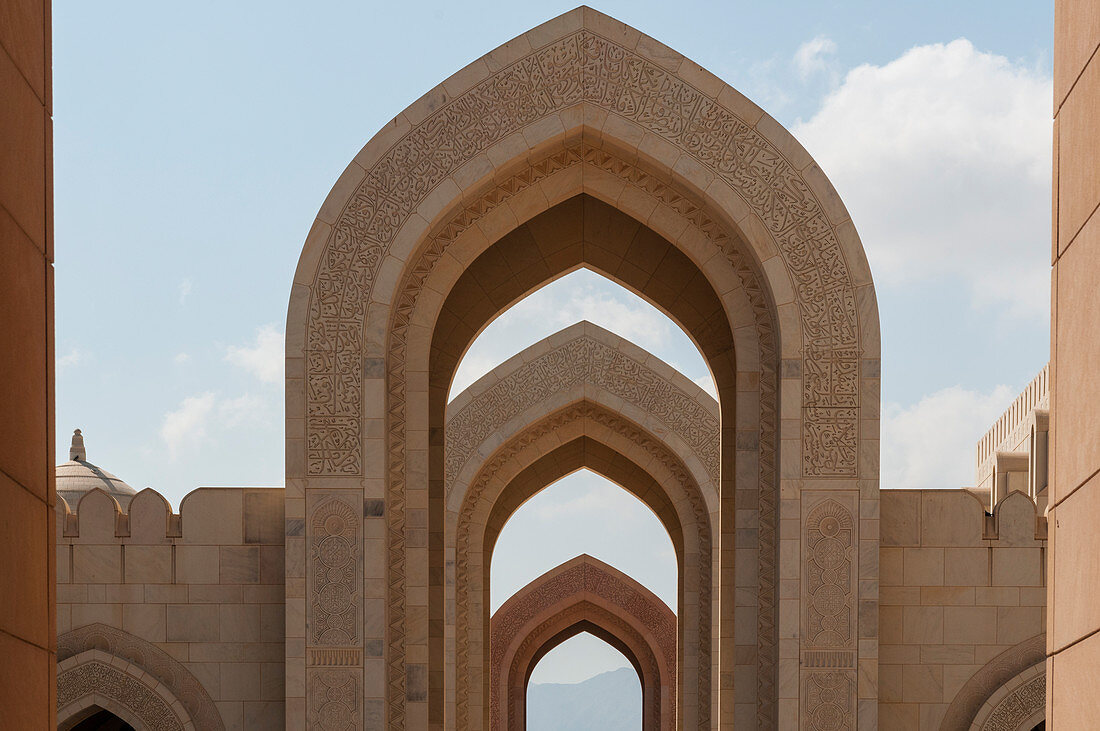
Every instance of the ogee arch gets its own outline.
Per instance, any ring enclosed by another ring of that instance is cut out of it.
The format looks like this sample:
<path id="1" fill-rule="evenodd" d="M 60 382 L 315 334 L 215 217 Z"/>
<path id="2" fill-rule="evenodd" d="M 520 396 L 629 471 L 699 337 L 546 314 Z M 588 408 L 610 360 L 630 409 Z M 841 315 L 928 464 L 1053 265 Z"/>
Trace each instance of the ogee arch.
<path id="1" fill-rule="evenodd" d="M 712 75 L 652 39 L 588 8 L 577 8 L 479 59 L 407 109 L 365 146 L 330 193 L 306 242 L 292 292 L 287 331 L 287 518 L 305 519 L 306 537 L 288 543 L 288 595 L 298 623 L 288 627 L 288 664 L 305 666 L 303 695 L 288 697 L 288 712 L 314 722 L 322 689 L 314 678 L 346 677 L 348 721 L 361 727 L 365 715 L 383 713 L 391 728 L 445 727 L 443 483 L 444 409 L 453 362 L 485 322 L 523 293 L 483 292 L 495 310 L 479 309 L 449 349 L 433 349 L 433 338 L 465 271 L 481 256 L 519 246 L 509 234 L 574 197 L 585 196 L 628 216 L 659 236 L 691 262 L 677 291 L 659 292 L 661 282 L 631 287 L 632 271 L 605 272 L 667 310 L 708 289 L 719 299 L 731 347 L 716 353 L 709 326 L 685 327 L 703 350 L 718 384 L 722 413 L 718 683 L 707 728 L 722 718 L 771 722 L 778 716 L 811 722 L 821 701 L 820 674 L 845 697 L 838 711 L 855 726 L 857 666 L 873 663 L 877 630 L 857 617 L 874 615 L 876 567 L 854 550 L 853 581 L 842 600 L 851 611 L 850 643 L 837 647 L 806 610 L 817 587 L 808 577 L 807 528 L 777 544 L 788 574 L 776 575 L 774 558 L 758 557 L 772 587 L 785 578 L 786 594 L 758 617 L 758 631 L 782 626 L 799 649 L 778 659 L 779 670 L 801 682 L 779 698 L 772 671 L 735 685 L 734 589 L 738 510 L 758 531 L 772 531 L 779 516 L 800 522 L 828 498 L 856 520 L 877 501 L 879 329 L 873 288 L 861 245 L 840 199 L 807 153 L 772 119 Z M 386 525 L 384 536 L 363 522 L 363 585 L 330 585 L 311 562 L 309 548 L 326 537 L 309 518 L 313 511 L 337 503 Z M 344 636 L 312 636 L 308 617 L 323 602 L 328 612 L 360 618 Z M 543 253 L 544 281 L 575 265 L 598 265 L 591 250 L 575 260 L 562 240 Z M 779 487 L 786 489 L 781 514 L 772 516 Z M 850 538 L 858 546 L 875 539 L 856 530 Z M 861 698 L 866 718 L 873 717 L 874 698 Z M 643 245 L 636 258 L 656 270 Z M 364 654 L 383 644 L 384 661 Z"/>
<path id="2" fill-rule="evenodd" d="M 577 633 L 588 631 L 613 645 L 632 662 L 643 688 L 643 731 L 671 731 L 676 728 L 675 708 L 677 652 L 675 615 L 662 601 L 642 585 L 608 565 L 588 555 L 581 555 L 543 574 L 518 591 L 493 614 L 491 621 L 492 647 L 490 673 L 491 682 L 490 725 L 492 729 L 525 729 L 526 692 L 531 672 L 545 654 Z"/>
<path id="3" fill-rule="evenodd" d="M 548 474 L 563 476 L 574 469 L 589 466 L 634 492 L 656 512 L 676 545 L 681 593 L 686 582 L 703 596 L 713 596 L 718 558 L 712 537 L 719 528 L 717 474 L 719 463 L 719 407 L 712 397 L 671 367 L 630 342 L 591 323 L 580 322 L 526 348 L 457 395 L 447 410 L 447 564 L 456 568 L 448 574 L 446 602 L 456 606 L 455 620 L 447 623 L 447 644 L 456 646 L 454 679 L 446 686 L 460 725 L 483 704 L 489 678 L 478 688 L 476 668 L 489 666 L 488 649 L 476 628 L 488 618 L 488 557 L 503 522 L 527 496 L 551 483 Z M 696 639 L 688 653 L 689 675 L 705 686 L 714 681 L 706 663 L 717 651 L 718 624 L 714 605 L 701 612 L 689 601 L 683 630 Z M 509 499 L 499 490 L 487 487 L 487 483 L 522 482 L 525 468 L 537 475 L 536 482 Z M 710 545 L 710 550 L 694 548 L 685 557 L 684 534 L 689 542 Z M 633 461 L 634 469 L 607 466 L 618 457 Z M 706 698 L 693 714 L 707 715 Z M 674 504 L 690 504 L 690 511 L 677 513 Z M 708 647 L 693 647 L 709 636 Z M 531 467 L 536 461 L 544 465 L 540 472 Z M 496 514 L 495 523 L 484 516 Z"/>

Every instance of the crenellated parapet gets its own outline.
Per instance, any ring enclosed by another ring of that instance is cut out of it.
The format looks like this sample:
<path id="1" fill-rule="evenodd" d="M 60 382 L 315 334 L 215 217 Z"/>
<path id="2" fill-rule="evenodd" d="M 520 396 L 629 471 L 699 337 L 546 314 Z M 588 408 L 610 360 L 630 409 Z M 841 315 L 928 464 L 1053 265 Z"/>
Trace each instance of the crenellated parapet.
<path id="1" fill-rule="evenodd" d="M 101 487 L 81 492 L 75 506 L 59 495 L 56 502 L 57 631 L 61 645 L 76 643 L 79 652 L 58 667 L 58 713 L 63 720 L 77 718 L 89 704 L 88 688 L 110 672 L 111 687 L 95 696 L 116 702 L 110 709 L 139 721 L 134 727 L 174 728 L 174 717 L 182 728 L 191 728 L 185 721 L 190 717 L 197 728 L 284 728 L 285 644 L 284 488 L 199 488 L 183 498 L 177 513 L 163 496 L 150 488 L 131 495 L 125 505 Z M 187 700 L 206 695 L 215 711 L 200 724 Z M 179 709 L 172 699 L 178 699 L 187 713 L 166 714 L 165 708 Z M 160 652 L 174 659 L 181 667 L 160 660 Z M 150 676 L 158 679 L 147 690 L 142 682 Z"/>
<path id="2" fill-rule="evenodd" d="M 281 583 L 284 536 L 284 490 L 280 488 L 199 488 L 182 499 L 179 514 L 173 512 L 170 503 L 155 490 L 145 489 L 133 496 L 126 510 L 111 495 L 98 488 L 83 494 L 74 512 L 64 498 L 57 497 L 58 583 L 130 583 L 134 581 L 160 583 L 217 583 L 225 571 L 246 576 L 248 583 Z"/>
<path id="3" fill-rule="evenodd" d="M 189 493 L 181 500 L 179 513 L 174 513 L 168 500 L 155 490 L 147 488 L 133 496 L 126 507 L 103 489 L 95 488 L 83 493 L 75 507 L 59 494 L 56 499 L 57 515 L 57 535 L 60 542 L 70 538 L 72 543 L 123 543 L 146 544 L 193 543 L 212 545 L 229 545 L 245 543 L 278 545 L 284 543 L 283 506 L 284 488 L 200 488 Z"/>
<path id="4" fill-rule="evenodd" d="M 982 437 L 976 444 L 976 461 L 975 492 L 982 496 L 990 510 L 1012 492 L 1024 492 L 1038 505 L 1040 512 L 1044 512 L 1047 504 L 1049 412 L 1049 365 L 1044 367 Z"/>

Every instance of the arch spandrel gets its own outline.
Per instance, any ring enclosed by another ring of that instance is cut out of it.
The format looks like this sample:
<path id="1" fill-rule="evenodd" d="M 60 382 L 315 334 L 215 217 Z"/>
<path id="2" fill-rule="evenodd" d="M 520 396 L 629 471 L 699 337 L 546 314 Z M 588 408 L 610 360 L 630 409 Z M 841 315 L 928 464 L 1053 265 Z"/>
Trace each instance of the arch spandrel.
<path id="1" fill-rule="evenodd" d="M 587 194 L 632 216 L 667 239 L 694 261 L 723 300 L 737 349 L 738 404 L 757 401 L 759 412 L 723 434 L 725 474 L 733 475 L 733 452 L 760 466 L 751 476 L 738 469 L 738 488 L 761 493 L 761 533 L 773 530 L 778 503 L 764 504 L 783 479 L 789 493 L 817 500 L 812 491 L 841 492 L 845 501 L 877 500 L 878 326 L 873 286 L 859 239 L 838 196 L 811 158 L 781 126 L 729 87 L 671 49 L 590 8 L 578 8 L 520 37 L 466 67 L 403 112 L 362 150 L 332 190 L 307 238 L 292 290 L 287 329 L 287 486 L 306 500 L 289 500 L 287 518 L 306 518 L 316 490 L 354 505 L 365 499 L 385 501 L 386 539 L 364 548 L 373 565 L 386 564 L 385 709 L 391 728 L 445 724 L 431 691 L 420 680 L 437 678 L 437 649 L 414 647 L 415 663 L 406 655 L 424 629 L 409 626 L 408 600 L 437 590 L 417 585 L 428 550 L 405 540 L 418 532 L 431 474 L 438 436 L 421 416 L 428 374 L 417 369 L 427 361 L 438 305 L 470 261 L 513 229 L 573 195 Z M 758 723 L 774 721 L 776 704 L 808 714 L 798 696 L 779 698 L 773 669 L 758 675 Z M 778 584 L 777 561 L 761 556 L 762 597 Z M 362 664 L 342 672 L 359 678 L 369 702 L 379 686 Z M 289 565 L 309 565 L 303 545 L 288 540 Z M 779 661 L 788 674 L 816 672 L 792 657 Z M 761 618 L 760 633 L 774 635 L 781 611 Z M 302 626 L 287 635 L 304 638 L 311 597 L 303 596 Z M 783 517 L 804 520 L 799 500 L 789 500 Z M 875 568 L 859 566 L 860 586 L 871 586 Z M 859 635 L 860 647 L 873 654 L 873 636 Z M 750 722 L 745 707 L 736 708 L 738 722 Z M 722 382 L 719 389 L 726 403 L 733 386 Z M 857 648 L 847 648 L 854 673 Z M 784 565 L 807 564 L 804 555 Z"/>

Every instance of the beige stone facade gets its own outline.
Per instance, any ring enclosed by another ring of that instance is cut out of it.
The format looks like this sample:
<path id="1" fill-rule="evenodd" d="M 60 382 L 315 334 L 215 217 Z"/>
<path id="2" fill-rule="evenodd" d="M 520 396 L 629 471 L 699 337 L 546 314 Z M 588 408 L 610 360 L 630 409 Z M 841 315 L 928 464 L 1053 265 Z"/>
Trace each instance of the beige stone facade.
<path id="1" fill-rule="evenodd" d="M 510 698 L 508 711 L 490 702 L 490 726 L 520 729 L 526 679 L 537 658 L 572 634 L 587 630 L 623 648 L 639 669 L 647 704 L 647 728 L 666 728 L 683 712 L 682 692 L 699 699 L 697 691 L 676 678 L 696 672 L 705 656 L 695 639 L 717 629 L 718 600 L 707 613 L 692 601 L 709 581 L 699 552 L 718 523 L 719 405 L 695 384 L 634 344 L 589 323 L 580 323 L 531 346 L 471 385 L 449 404 L 446 467 L 451 531 L 461 523 L 457 493 L 487 494 L 476 543 L 468 534 L 448 560 L 448 588 L 465 583 L 488 587 L 481 557 L 514 507 L 547 484 L 583 464 L 613 480 L 649 504 L 670 531 L 680 564 L 680 601 L 674 612 L 627 577 L 589 557 L 580 557 L 534 581 L 493 614 L 491 657 L 483 669 L 473 667 L 483 640 L 469 619 L 488 598 L 472 593 L 446 626 L 447 647 L 468 646 L 457 661 L 464 675 L 489 679 L 491 698 Z M 58 499 L 59 722 L 67 729 L 93 709 L 106 709 L 138 728 L 278 728 L 286 722 L 285 698 L 302 679 L 284 660 L 285 628 L 296 621 L 285 614 L 284 543 L 303 534 L 303 525 L 284 515 L 284 489 L 199 489 L 185 498 L 178 515 L 151 489 L 131 496 L 127 511 L 103 487 L 86 491 L 73 513 L 64 499 Z M 1011 490 L 987 513 L 982 490 L 884 490 L 878 503 L 881 535 L 878 556 L 880 606 L 874 621 L 880 642 L 878 661 L 857 678 L 864 694 L 877 700 L 878 724 L 887 729 L 1030 729 L 1043 718 L 1046 524 L 1027 488 Z M 736 634 L 753 636 L 760 625 L 759 584 L 739 577 Z M 834 545 L 822 541 L 856 529 L 834 508 L 810 548 L 826 571 L 835 566 Z M 1012 434 L 1036 416 L 1012 406 L 997 424 Z M 343 552 L 323 543 L 318 549 L 332 569 L 347 565 Z M 383 719 L 364 709 L 363 727 L 380 729 Z M 367 519 L 382 522 L 378 502 L 364 503 Z M 820 663 L 836 662 L 840 653 L 821 653 Z"/>
<path id="2" fill-rule="evenodd" d="M 48 728 L 53 724 L 55 647 L 53 617 L 54 596 L 53 533 L 54 397 L 53 280 L 54 268 L 51 25 L 51 3 L 47 0 L 6 0 L 0 11 L 0 418 L 0 591 L 0 707 L 4 713 L 3 723 L 15 728 Z"/>
<path id="3" fill-rule="evenodd" d="M 967 729 L 1031 731 L 1045 716 L 1048 386 L 1045 370 L 978 444 L 973 489 L 878 491 L 879 337 L 874 284 L 855 227 L 824 173 L 790 134 L 744 97 L 685 57 L 607 16 L 582 7 L 532 30 L 469 65 L 404 111 L 362 149 L 329 194 L 306 241 L 291 294 L 286 333 L 286 489 L 199 489 L 183 499 L 177 515 L 158 493 L 92 485 L 83 446 L 62 469 L 74 491 L 56 501 L 58 724 L 69 729 L 101 709 L 138 728 L 519 729 L 527 670 L 559 638 L 588 628 L 629 650 L 642 680 L 647 728 Z M 528 497 L 582 466 L 609 478 L 650 506 L 671 536 L 678 563 L 678 602 L 670 609 L 616 571 L 584 556 L 555 570 L 489 617 L 488 570 L 500 528 Z M 715 378 L 718 400 L 643 349 L 589 323 L 578 323 L 515 355 L 447 403 L 448 388 L 462 354 L 481 328 L 514 302 L 556 276 L 582 266 L 601 272 L 659 306 L 694 338 Z"/>
<path id="4" fill-rule="evenodd" d="M 1048 638 L 1051 719 L 1060 728 L 1096 727 L 1100 714 L 1100 641 L 1100 541 L 1096 527 L 1100 514 L 1100 412 L 1090 407 L 1100 395 L 1097 363 L 1100 358 L 1100 311 L 1096 295 L 1100 274 L 1100 61 L 1100 8 L 1087 0 L 1058 0 L 1055 4 L 1053 229 L 1052 233 L 1051 408 L 1051 491 L 1049 521 L 1051 534 L 1050 589 L 1048 600 L 1052 608 Z"/>

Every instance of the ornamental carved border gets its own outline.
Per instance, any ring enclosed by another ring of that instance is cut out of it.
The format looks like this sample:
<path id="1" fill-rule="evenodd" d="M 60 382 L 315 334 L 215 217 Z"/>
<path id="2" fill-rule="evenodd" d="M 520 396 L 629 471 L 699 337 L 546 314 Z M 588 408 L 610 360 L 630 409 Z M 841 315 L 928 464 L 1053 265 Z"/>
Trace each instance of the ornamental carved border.
<path id="1" fill-rule="evenodd" d="M 990 660 L 968 680 L 958 692 L 948 707 L 940 726 L 940 731 L 958 731 L 969 728 L 975 719 L 979 717 L 985 704 L 1003 687 L 1009 684 L 1013 679 L 1046 661 L 1046 634 L 1038 634 L 1008 649 Z"/>
<path id="2" fill-rule="evenodd" d="M 720 470 L 720 424 L 716 402 L 709 398 L 703 403 L 649 367 L 589 335 L 581 335 L 518 368 L 482 393 L 447 420 L 445 456 L 445 478 L 448 486 L 452 484 L 464 465 L 486 437 L 517 414 L 576 384 L 596 385 L 662 421 L 698 455 L 714 485 L 718 485 Z"/>
<path id="3" fill-rule="evenodd" d="M 716 100 L 673 73 L 586 28 L 557 40 L 518 60 L 440 108 L 400 139 L 373 165 L 340 214 L 323 252 L 311 295 L 306 345 L 307 475 L 362 475 L 361 412 L 363 358 L 362 333 L 366 306 L 386 252 L 403 225 L 432 190 L 473 157 L 529 124 L 584 102 L 631 121 L 693 156 L 699 163 L 739 192 L 774 237 L 793 279 L 801 312 L 805 366 L 803 370 L 804 407 L 812 410 L 819 427 L 803 434 L 803 472 L 813 476 L 855 476 L 858 432 L 856 427 L 858 346 L 856 309 L 851 276 L 836 234 L 820 202 L 800 174 L 770 141 Z"/>
<path id="4" fill-rule="evenodd" d="M 59 672 L 57 680 L 57 710 L 62 711 L 71 705 L 90 698 L 89 706 L 99 699 L 106 699 L 117 705 L 116 712 L 124 709 L 131 717 L 126 721 L 137 721 L 140 728 L 168 731 L 185 731 L 194 728 L 191 723 L 180 718 L 167 701 L 151 688 L 125 670 L 102 659 L 91 659 Z M 62 722 L 68 719 L 58 719 Z"/>
<path id="5" fill-rule="evenodd" d="M 98 650 L 122 659 L 140 668 L 161 683 L 177 698 L 198 728 L 223 731 L 225 727 L 219 712 L 210 696 L 200 682 L 180 663 L 166 653 L 147 641 L 113 627 L 100 623 L 94 623 L 73 630 L 57 637 L 57 658 L 58 664 L 87 650 Z M 58 684 L 60 697 L 61 682 L 59 678 Z"/>
<path id="6" fill-rule="evenodd" d="M 976 722 L 972 729 L 979 731 L 1030 731 L 1037 722 L 1037 718 L 1045 712 L 1046 694 L 1046 673 L 1044 664 L 1033 669 L 1030 673 L 1032 677 L 1019 683 L 998 702 L 993 707 L 979 727 Z"/>
<path id="7" fill-rule="evenodd" d="M 699 728 L 710 728 L 711 651 L 712 543 L 709 516 L 701 495 L 690 474 L 679 459 L 641 429 L 615 413 L 587 402 L 580 402 L 552 414 L 525 430 L 501 447 L 480 471 L 468 490 L 458 521 L 456 557 L 456 711 L 458 728 L 466 728 L 469 718 L 469 696 L 471 680 L 466 670 L 469 666 L 469 646 L 467 635 L 470 624 L 470 568 L 468 558 L 472 539 L 471 528 L 474 513 L 486 490 L 500 471 L 522 451 L 540 438 L 580 420 L 590 420 L 623 436 L 652 455 L 673 475 L 686 496 L 699 534 L 698 619 L 699 653 Z"/>
<path id="8" fill-rule="evenodd" d="M 759 467 L 758 514 L 757 709 L 758 723 L 765 727 L 775 724 L 776 712 L 777 625 L 776 621 L 777 549 L 778 348 L 773 304 L 757 269 L 742 250 L 737 238 L 707 213 L 706 206 L 687 193 L 660 180 L 635 163 L 624 160 L 611 152 L 582 142 L 531 163 L 530 167 L 500 182 L 455 214 L 427 244 L 399 290 L 390 330 L 388 394 L 389 440 L 387 521 L 387 546 L 390 578 L 388 600 L 389 653 L 388 702 L 391 719 L 404 718 L 404 653 L 405 499 L 405 360 L 410 321 L 425 282 L 451 243 L 499 205 L 547 177 L 580 164 L 610 174 L 672 208 L 725 256 L 737 275 L 749 301 L 759 341 L 761 364 L 757 444 Z M 459 693 L 460 718 L 462 697 Z"/>

